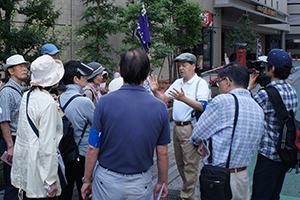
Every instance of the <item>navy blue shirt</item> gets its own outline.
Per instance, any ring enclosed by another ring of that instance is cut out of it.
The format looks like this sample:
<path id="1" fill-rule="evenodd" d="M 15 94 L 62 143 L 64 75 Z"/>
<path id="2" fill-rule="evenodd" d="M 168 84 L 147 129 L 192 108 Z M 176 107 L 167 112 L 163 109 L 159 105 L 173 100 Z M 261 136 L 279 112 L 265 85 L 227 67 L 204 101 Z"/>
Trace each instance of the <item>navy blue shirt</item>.
<path id="1" fill-rule="evenodd" d="M 94 113 L 93 126 L 92 124 L 94 130 L 101 133 L 102 140 L 98 160 L 102 166 L 114 171 L 125 174 L 134 173 L 139 173 L 148 170 L 153 164 L 153 156 L 156 145 L 166 145 L 171 141 L 170 134 L 169 117 L 165 103 L 148 93 L 147 92 L 144 87 L 135 85 L 123 85 L 120 89 L 103 96 L 99 100 Z"/>

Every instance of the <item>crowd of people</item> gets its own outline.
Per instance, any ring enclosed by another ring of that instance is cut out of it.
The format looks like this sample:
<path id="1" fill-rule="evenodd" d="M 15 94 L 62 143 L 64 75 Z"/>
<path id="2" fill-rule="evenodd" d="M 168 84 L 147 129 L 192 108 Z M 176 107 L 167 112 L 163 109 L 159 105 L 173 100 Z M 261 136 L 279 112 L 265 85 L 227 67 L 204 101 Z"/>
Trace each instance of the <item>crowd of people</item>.
<path id="1" fill-rule="evenodd" d="M 75 183 L 81 200 L 88 196 L 94 200 L 105 199 L 156 199 L 159 194 L 162 200 L 168 193 L 168 145 L 171 141 L 169 117 L 165 103 L 174 100 L 172 117 L 174 121 L 173 142 L 177 168 L 183 183 L 179 199 L 195 199 L 194 193 L 199 174 L 199 165 L 202 154 L 201 149 L 208 139 L 211 150 L 211 163 L 204 159 L 204 164 L 226 167 L 229 158 L 230 184 L 233 195 L 232 199 L 238 200 L 279 199 L 287 167 L 283 164 L 275 148 L 281 129 L 275 110 L 265 90 L 261 90 L 252 96 L 251 91 L 256 85 L 257 74 L 250 74 L 246 66 L 233 62 L 223 67 L 218 73 L 218 85 L 220 93 L 208 103 L 209 89 L 205 80 L 196 74 L 197 60 L 192 53 L 182 53 L 175 58 L 181 78 L 177 79 L 164 94 L 160 93 L 157 76 L 151 75 L 150 55 L 137 48 L 129 49 L 121 54 L 118 71 L 114 75 L 114 80 L 109 84 L 110 93 L 102 96 L 100 90 L 104 88 L 108 75 L 103 66 L 96 62 L 85 64 L 79 61 L 69 61 L 63 64 L 58 58 L 59 51 L 53 43 L 42 46 L 41 55 L 31 63 L 25 60 L 22 55 L 14 55 L 8 58 L 3 68 L 9 75 L 9 80 L 2 88 L 0 94 L 0 119 L 2 134 L 0 146 L 1 154 L 7 153 L 7 162 L 2 165 L 5 182 L 4 200 L 31 199 L 48 199 L 71 200 Z M 296 112 L 298 101 L 296 91 L 286 81 L 292 67 L 291 57 L 284 50 L 272 49 L 268 56 L 266 74 L 271 80 L 268 86 L 273 86 L 278 90 L 287 109 Z M 73 159 L 64 162 L 64 169 L 67 186 L 62 184 L 59 174 L 59 145 L 64 133 L 63 117 L 67 118 L 72 124 L 74 140 L 78 147 L 78 155 Z M 258 155 L 253 180 L 252 197 L 249 186 L 249 176 L 247 168 L 258 149 Z M 153 164 L 154 152 L 157 156 L 158 180 L 153 190 L 150 168 Z M 29 91 L 25 91 L 22 82 L 27 78 L 29 65 L 32 73 Z M 195 111 L 202 112 L 200 118 L 196 121 L 192 114 Z M 236 126 L 234 122 L 236 110 L 238 114 Z M 236 107 L 234 96 L 239 100 Z"/>

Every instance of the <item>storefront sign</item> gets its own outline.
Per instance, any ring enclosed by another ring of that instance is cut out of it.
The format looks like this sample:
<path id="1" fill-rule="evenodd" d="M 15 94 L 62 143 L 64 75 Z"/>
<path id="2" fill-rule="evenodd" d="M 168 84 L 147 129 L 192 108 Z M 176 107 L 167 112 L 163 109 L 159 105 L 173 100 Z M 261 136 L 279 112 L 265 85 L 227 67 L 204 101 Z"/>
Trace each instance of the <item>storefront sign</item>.
<path id="1" fill-rule="evenodd" d="M 257 11 L 259 11 L 265 14 L 273 17 L 277 17 L 277 12 L 276 11 L 271 9 L 264 6 L 258 5 L 257 7 Z"/>
<path id="2" fill-rule="evenodd" d="M 205 10 L 201 15 L 203 18 L 204 16 L 204 18 L 202 26 L 209 26 L 211 24 L 212 20 L 212 16 L 210 12 Z"/>

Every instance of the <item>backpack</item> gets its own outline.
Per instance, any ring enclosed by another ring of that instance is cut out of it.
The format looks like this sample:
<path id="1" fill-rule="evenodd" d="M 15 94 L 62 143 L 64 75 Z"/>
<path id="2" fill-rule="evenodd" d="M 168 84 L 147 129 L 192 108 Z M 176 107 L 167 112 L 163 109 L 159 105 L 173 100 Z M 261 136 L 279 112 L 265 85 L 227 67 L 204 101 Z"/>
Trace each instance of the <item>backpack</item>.
<path id="1" fill-rule="evenodd" d="M 79 155 L 79 151 L 78 147 L 81 142 L 82 139 L 86 129 L 89 122 L 87 120 L 86 122 L 79 141 L 77 145 L 74 139 L 74 128 L 72 124 L 65 115 L 62 119 L 63 123 L 63 136 L 59 144 L 59 149 L 61 154 L 64 161 L 65 162 L 69 162 L 73 161 L 77 159 Z M 62 108 L 63 113 L 67 107 L 71 102 L 71 101 L 77 97 L 81 97 L 83 96 L 78 94 L 71 97 L 63 107 L 60 106 L 61 110 Z M 60 104 L 60 96 L 58 99 L 58 100 Z"/>
<path id="2" fill-rule="evenodd" d="M 273 106 L 275 110 L 276 115 L 280 122 L 281 126 L 281 131 L 276 145 L 276 149 L 283 163 L 289 168 L 295 168 L 297 173 L 299 173 L 298 169 L 300 162 L 300 122 L 295 119 L 293 110 L 287 111 L 285 106 L 279 93 L 276 88 L 270 86 L 263 89 L 267 90 L 266 91 Z"/>

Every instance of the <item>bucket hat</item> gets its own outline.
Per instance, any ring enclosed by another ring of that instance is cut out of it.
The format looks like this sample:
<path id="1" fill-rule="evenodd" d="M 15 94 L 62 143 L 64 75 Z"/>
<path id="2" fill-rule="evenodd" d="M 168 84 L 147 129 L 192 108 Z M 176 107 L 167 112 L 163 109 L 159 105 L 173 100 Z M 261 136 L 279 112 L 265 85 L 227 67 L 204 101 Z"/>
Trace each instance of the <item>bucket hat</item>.
<path id="1" fill-rule="evenodd" d="M 12 67 L 16 65 L 23 64 L 23 63 L 27 65 L 27 66 L 31 63 L 29 62 L 24 60 L 24 57 L 21 55 L 18 54 L 11 56 L 6 60 L 6 64 L 4 65 L 3 66 L 4 70 L 8 71 L 6 70 L 10 67 Z"/>
<path id="2" fill-rule="evenodd" d="M 288 53 L 280 49 L 272 49 L 269 53 L 268 55 L 267 62 L 273 66 L 275 66 L 277 68 L 284 68 L 284 65 L 289 62 L 293 63 L 292 62 L 292 59 Z"/>
<path id="3" fill-rule="evenodd" d="M 88 80 L 93 78 L 105 70 L 105 69 L 100 63 L 94 62 L 90 62 L 92 63 L 88 63 L 87 65 L 92 68 L 93 68 L 93 73 L 87 77 L 87 81 Z"/>
<path id="4" fill-rule="evenodd" d="M 54 55 L 59 52 L 60 52 L 56 46 L 52 44 L 46 44 L 42 47 L 41 51 L 41 55 L 45 54 Z"/>
<path id="5" fill-rule="evenodd" d="M 174 59 L 174 61 L 179 62 L 177 61 L 182 61 L 191 62 L 195 64 L 197 63 L 197 61 L 196 56 L 190 53 L 183 53 L 181 54 Z"/>
<path id="6" fill-rule="evenodd" d="M 39 57 L 34 61 L 33 61 L 31 65 L 31 69 L 33 76 L 33 78 L 30 83 L 35 86 L 49 87 L 54 85 L 60 81 L 64 74 L 64 68 L 62 63 L 60 60 L 54 59 L 50 56 L 48 55 L 44 55 Z"/>

